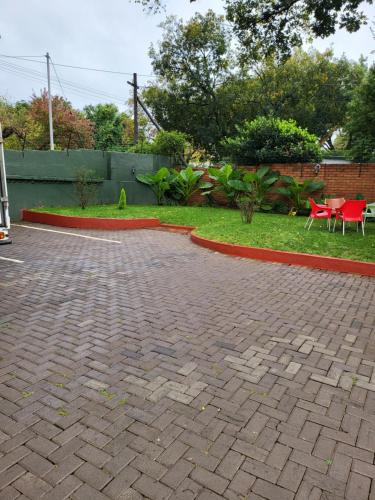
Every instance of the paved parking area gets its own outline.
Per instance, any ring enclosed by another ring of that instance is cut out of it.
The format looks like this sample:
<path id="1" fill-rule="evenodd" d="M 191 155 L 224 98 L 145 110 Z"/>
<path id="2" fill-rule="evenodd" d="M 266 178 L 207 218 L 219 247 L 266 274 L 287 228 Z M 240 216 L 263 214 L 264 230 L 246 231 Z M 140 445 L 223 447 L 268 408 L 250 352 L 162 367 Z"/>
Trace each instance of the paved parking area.
<path id="1" fill-rule="evenodd" d="M 375 279 L 226 257 L 195 246 L 183 235 L 147 230 L 123 232 L 70 231 L 73 235 L 17 227 L 13 229 L 14 245 L 0 246 L 0 256 L 24 262 L 0 261 L 0 499 L 183 499 L 356 500 L 375 499 Z"/>

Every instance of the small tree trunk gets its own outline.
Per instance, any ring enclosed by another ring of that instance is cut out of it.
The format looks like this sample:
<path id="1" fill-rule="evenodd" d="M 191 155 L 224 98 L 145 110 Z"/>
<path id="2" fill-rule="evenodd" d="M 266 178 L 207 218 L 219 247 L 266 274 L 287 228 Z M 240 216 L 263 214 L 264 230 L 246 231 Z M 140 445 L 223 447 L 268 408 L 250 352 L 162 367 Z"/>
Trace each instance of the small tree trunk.
<path id="1" fill-rule="evenodd" d="M 241 218 L 244 223 L 251 223 L 252 221 L 255 205 L 255 204 L 254 200 L 250 199 L 244 199 L 242 200 L 238 200 L 237 203 L 238 207 L 240 208 Z"/>

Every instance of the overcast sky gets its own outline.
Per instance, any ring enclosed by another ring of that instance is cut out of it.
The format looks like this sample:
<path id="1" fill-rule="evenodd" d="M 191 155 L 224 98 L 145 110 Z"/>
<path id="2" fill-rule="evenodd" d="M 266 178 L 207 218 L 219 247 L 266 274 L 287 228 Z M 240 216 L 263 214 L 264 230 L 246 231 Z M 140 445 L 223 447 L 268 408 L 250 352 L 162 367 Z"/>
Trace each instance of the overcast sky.
<path id="1" fill-rule="evenodd" d="M 161 35 L 161 30 L 158 26 L 166 14 L 154 16 L 144 13 L 139 5 L 134 5 L 125 0 L 22 0 L 12 0 L 8 2 L 2 2 L 0 20 L 0 54 L 22 56 L 43 56 L 48 50 L 54 63 L 88 67 L 148 75 L 152 73 L 148 51 L 151 42 L 157 42 Z M 123 110 L 129 95 L 129 88 L 125 83 L 131 76 L 108 74 L 60 67 L 55 66 L 65 96 L 77 107 L 81 108 L 86 104 L 102 102 L 114 102 Z M 38 93 L 46 84 L 45 57 L 32 57 L 33 62 L 20 59 L 11 59 L 0 56 L 0 94 L 13 101 L 29 98 L 33 92 Z M 337 56 L 345 52 L 351 59 L 358 59 L 361 53 L 373 62 L 374 56 L 371 52 L 375 47 L 368 25 L 352 35 L 343 32 L 323 41 L 315 41 L 314 46 L 321 50 L 332 46 Z M 198 0 L 191 4 L 186 0 L 167 0 L 167 12 L 188 19 L 197 11 L 204 12 L 211 8 L 218 12 L 223 12 L 223 0 Z M 364 10 L 375 21 L 375 6 L 367 6 Z M 61 94 L 62 90 L 58 82 L 53 81 L 53 92 Z M 142 86 L 153 79 L 143 75 L 139 80 Z M 52 76 L 56 79 L 54 71 Z"/>

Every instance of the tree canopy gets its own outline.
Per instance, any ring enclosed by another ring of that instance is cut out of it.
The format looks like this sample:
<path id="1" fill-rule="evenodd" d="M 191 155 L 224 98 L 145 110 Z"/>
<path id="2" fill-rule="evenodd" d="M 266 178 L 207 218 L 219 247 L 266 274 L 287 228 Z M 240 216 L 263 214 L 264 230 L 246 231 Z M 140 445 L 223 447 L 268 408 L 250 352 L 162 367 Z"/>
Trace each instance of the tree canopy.
<path id="1" fill-rule="evenodd" d="M 233 23 L 233 28 L 239 39 L 243 50 L 243 55 L 247 58 L 258 59 L 264 56 L 276 55 L 280 60 L 290 55 L 293 47 L 300 46 L 307 35 L 324 38 L 335 33 L 337 29 L 345 29 L 349 32 L 356 32 L 366 21 L 366 17 L 360 7 L 365 4 L 372 4 L 374 0 L 235 0 L 225 0 L 226 18 Z M 132 0 L 152 12 L 158 12 L 164 7 L 164 0 Z"/>
<path id="2" fill-rule="evenodd" d="M 16 149 L 21 149 L 25 146 L 31 149 L 43 150 L 49 148 L 48 96 L 46 91 L 42 91 L 41 95 L 33 95 L 30 102 L 21 101 L 13 105 L 2 99 L 0 103 L 0 119 L 4 128 L 9 127 L 13 133 L 6 141 L 7 146 Z M 53 96 L 52 100 L 54 131 L 54 140 L 56 149 L 75 148 L 91 148 L 93 144 L 93 136 L 92 123 L 84 117 L 82 113 L 74 109 L 69 101 L 59 96 Z"/>

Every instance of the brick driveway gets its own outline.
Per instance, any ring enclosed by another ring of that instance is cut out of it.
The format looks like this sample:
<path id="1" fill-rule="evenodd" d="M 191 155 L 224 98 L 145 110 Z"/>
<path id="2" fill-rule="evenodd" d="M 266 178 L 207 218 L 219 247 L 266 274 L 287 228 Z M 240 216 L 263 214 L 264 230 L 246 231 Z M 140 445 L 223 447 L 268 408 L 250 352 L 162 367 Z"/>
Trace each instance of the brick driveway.
<path id="1" fill-rule="evenodd" d="M 90 239 L 18 227 L 13 228 L 14 244 L 0 247 L 0 256 L 18 259 L 25 263 L 0 261 L 0 350 L 0 499 L 169 499 L 333 500 L 344 499 L 354 500 L 375 499 L 375 279 L 231 258 L 192 245 L 186 236 L 155 231 L 111 232 L 70 231 L 103 239 Z"/>

